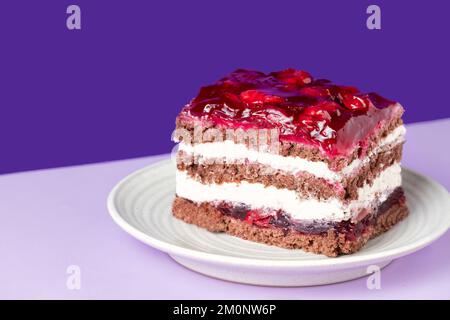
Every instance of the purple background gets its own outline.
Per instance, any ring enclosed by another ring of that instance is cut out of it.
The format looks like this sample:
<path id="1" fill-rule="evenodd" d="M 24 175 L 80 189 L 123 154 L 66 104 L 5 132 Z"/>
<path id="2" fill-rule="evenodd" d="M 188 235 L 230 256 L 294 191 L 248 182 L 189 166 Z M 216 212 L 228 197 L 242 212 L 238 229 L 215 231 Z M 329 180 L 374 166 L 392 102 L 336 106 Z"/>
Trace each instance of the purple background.
<path id="1" fill-rule="evenodd" d="M 450 117 L 449 107 L 440 102 L 447 97 L 450 50 L 448 44 L 448 1 L 264 1 L 108 1 L 30 1 L 2 1 L 0 8 L 0 92 L 2 155 L 0 163 L 0 173 L 126 158 L 168 152 L 172 145 L 170 138 L 177 112 L 197 91 L 200 86 L 210 82 L 239 67 L 260 69 L 266 71 L 289 67 L 303 68 L 318 76 L 330 78 L 340 83 L 357 85 L 364 90 L 375 90 L 406 105 L 405 121 L 410 122 Z M 82 31 L 70 31 L 65 28 L 66 7 L 73 3 L 80 5 L 82 13 Z M 365 26 L 367 5 L 375 3 L 382 8 L 382 30 L 369 31 Z"/>

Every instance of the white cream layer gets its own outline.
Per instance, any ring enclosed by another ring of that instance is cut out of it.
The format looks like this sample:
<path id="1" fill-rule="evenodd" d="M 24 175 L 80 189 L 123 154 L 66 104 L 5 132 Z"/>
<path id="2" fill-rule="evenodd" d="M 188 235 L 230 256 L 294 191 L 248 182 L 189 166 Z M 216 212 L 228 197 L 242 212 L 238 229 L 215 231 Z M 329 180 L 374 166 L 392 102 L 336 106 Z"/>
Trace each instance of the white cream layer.
<path id="1" fill-rule="evenodd" d="M 188 176 L 185 171 L 177 171 L 176 178 L 176 192 L 178 196 L 197 202 L 209 202 L 224 201 L 234 203 L 244 203 L 249 206 L 256 209 L 262 209 L 267 208 L 284 211 L 294 219 L 301 220 L 317 220 L 340 221 L 354 218 L 362 208 L 366 208 L 379 203 L 387 199 L 388 195 L 396 188 L 401 185 L 400 163 L 397 163 L 385 169 L 374 181 L 372 185 L 366 185 L 358 190 L 358 199 L 346 204 L 336 198 L 320 201 L 314 198 L 300 198 L 298 194 L 294 191 L 283 189 L 278 189 L 272 186 L 267 187 L 262 184 L 256 183 L 249 183 L 244 181 L 239 183 L 208 184 L 203 184 Z"/>
<path id="2" fill-rule="evenodd" d="M 250 149 L 242 144 L 237 144 L 228 140 L 221 142 L 214 142 L 192 145 L 180 143 L 178 149 L 194 156 L 200 156 L 199 162 L 210 159 L 224 159 L 226 163 L 232 163 L 248 159 L 249 162 L 254 162 L 269 166 L 274 169 L 284 171 L 295 175 L 300 172 L 307 172 L 319 178 L 323 178 L 332 182 L 339 182 L 345 177 L 349 175 L 355 170 L 371 160 L 370 158 L 388 145 L 394 145 L 403 142 L 406 130 L 403 125 L 393 130 L 388 136 L 381 140 L 379 144 L 366 158 L 353 160 L 352 163 L 339 172 L 332 171 L 325 162 L 315 161 L 310 161 L 300 157 L 287 157 L 271 153 Z"/>

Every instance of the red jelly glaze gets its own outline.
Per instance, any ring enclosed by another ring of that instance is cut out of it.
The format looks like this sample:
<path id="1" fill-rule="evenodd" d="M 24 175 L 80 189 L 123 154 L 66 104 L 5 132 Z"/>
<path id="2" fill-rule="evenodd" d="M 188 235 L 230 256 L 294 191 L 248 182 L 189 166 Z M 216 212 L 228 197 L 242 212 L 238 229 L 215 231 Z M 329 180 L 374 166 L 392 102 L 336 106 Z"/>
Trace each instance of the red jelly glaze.
<path id="1" fill-rule="evenodd" d="M 359 145 L 364 151 L 365 142 L 370 135 L 392 117 L 400 115 L 403 111 L 401 106 L 375 93 L 362 93 L 355 87 L 337 85 L 325 79 L 315 79 L 306 71 L 290 69 L 266 74 L 262 72 L 238 69 L 214 84 L 202 88 L 197 96 L 181 111 L 181 116 L 224 128 L 243 129 L 278 128 L 280 136 L 280 141 L 293 142 L 312 145 L 330 157 L 348 155 Z"/>

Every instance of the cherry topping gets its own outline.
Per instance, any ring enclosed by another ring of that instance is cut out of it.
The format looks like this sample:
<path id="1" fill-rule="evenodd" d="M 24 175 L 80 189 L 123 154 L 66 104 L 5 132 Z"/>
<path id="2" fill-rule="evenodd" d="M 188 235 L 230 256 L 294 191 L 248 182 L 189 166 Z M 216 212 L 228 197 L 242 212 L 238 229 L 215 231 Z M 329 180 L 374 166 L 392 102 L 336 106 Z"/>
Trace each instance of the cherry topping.
<path id="1" fill-rule="evenodd" d="M 301 70 L 289 69 L 288 69 L 277 72 L 270 73 L 273 75 L 278 79 L 288 84 L 301 86 L 309 84 L 312 82 L 312 77 L 308 72 Z"/>
<path id="2" fill-rule="evenodd" d="M 310 96 L 315 97 L 328 97 L 330 96 L 330 92 L 328 88 L 317 86 L 309 86 L 307 87 L 302 87 L 299 92 L 302 95 Z"/>
<path id="3" fill-rule="evenodd" d="M 257 90 L 248 90 L 240 93 L 240 97 L 243 102 L 255 104 L 276 103 L 280 103 L 284 101 L 285 100 L 281 97 L 274 95 L 267 94 Z"/>
<path id="4" fill-rule="evenodd" d="M 183 110 L 181 115 L 202 121 L 206 121 L 213 125 L 233 129 L 241 128 L 245 130 L 252 128 L 279 128 L 279 141 L 296 142 L 318 146 L 327 156 L 345 155 L 350 154 L 374 130 L 379 127 L 379 123 L 403 111 L 392 101 L 384 98 L 375 93 L 363 94 L 356 87 L 337 85 L 325 79 L 314 79 L 307 71 L 290 69 L 269 73 L 239 69 L 214 84 L 201 88 L 199 94 Z"/>
<path id="5" fill-rule="evenodd" d="M 330 121 L 332 117 L 331 114 L 336 111 L 340 108 L 338 104 L 334 102 L 328 101 L 324 101 L 326 102 L 322 102 L 317 105 L 306 108 L 305 109 L 302 114 L 307 115 L 309 115 L 322 120 L 326 120 Z"/>
<path id="6" fill-rule="evenodd" d="M 267 121 L 273 124 L 274 127 L 280 127 L 287 123 L 292 122 L 292 118 L 287 111 L 281 108 L 273 107 L 269 107 L 264 109 L 258 110 L 253 112 L 252 115 L 255 118 L 259 118 L 263 121 Z"/>
<path id="7" fill-rule="evenodd" d="M 342 94 L 354 94 L 359 93 L 359 91 L 356 87 L 350 86 L 337 86 L 337 91 Z"/>
<path id="8" fill-rule="evenodd" d="M 351 110 L 364 110 L 368 108 L 370 102 L 367 99 L 367 98 L 361 95 L 345 94 L 343 94 L 341 99 L 344 106 Z"/>

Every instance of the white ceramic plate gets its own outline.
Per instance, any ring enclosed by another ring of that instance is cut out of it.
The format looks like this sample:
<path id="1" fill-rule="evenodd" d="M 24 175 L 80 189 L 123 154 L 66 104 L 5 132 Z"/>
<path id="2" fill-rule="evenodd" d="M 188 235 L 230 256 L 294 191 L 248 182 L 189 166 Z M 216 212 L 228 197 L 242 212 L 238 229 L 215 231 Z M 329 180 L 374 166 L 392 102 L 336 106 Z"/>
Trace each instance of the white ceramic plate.
<path id="1" fill-rule="evenodd" d="M 403 169 L 403 186 L 405 190 L 410 213 L 408 217 L 388 232 L 370 241 L 358 253 L 333 258 L 307 253 L 300 250 L 289 250 L 248 241 L 224 234 L 211 233 L 196 226 L 183 222 L 171 216 L 171 204 L 174 198 L 175 184 L 175 166 L 171 160 L 167 159 L 140 170 L 123 179 L 110 193 L 107 204 L 110 213 L 115 222 L 128 233 L 145 243 L 169 254 L 174 260 L 190 269 L 212 277 L 238 282 L 261 285 L 282 286 L 302 286 L 334 283 L 349 280 L 367 275 L 367 266 L 376 265 L 381 268 L 387 265 L 394 259 L 416 251 L 436 240 L 448 230 L 450 223 L 450 206 L 449 195 L 445 188 L 433 181 L 410 170 Z"/>

